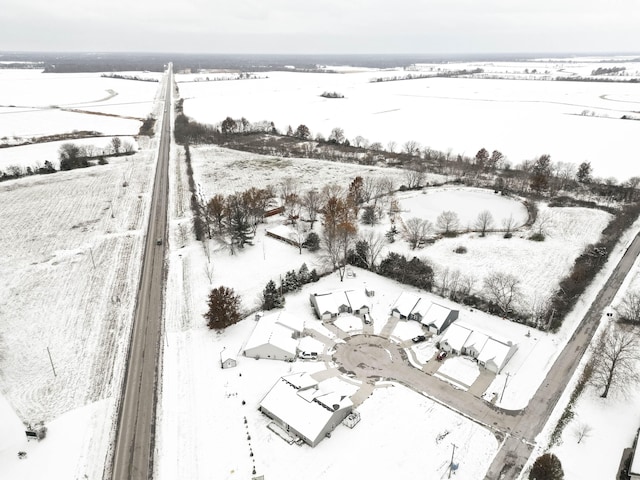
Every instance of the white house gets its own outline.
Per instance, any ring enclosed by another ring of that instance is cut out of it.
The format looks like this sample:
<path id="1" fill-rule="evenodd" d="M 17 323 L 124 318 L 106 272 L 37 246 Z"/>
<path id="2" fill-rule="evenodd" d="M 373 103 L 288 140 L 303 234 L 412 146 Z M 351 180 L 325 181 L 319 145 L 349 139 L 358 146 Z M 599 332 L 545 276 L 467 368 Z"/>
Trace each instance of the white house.
<path id="1" fill-rule="evenodd" d="M 402 319 L 407 319 L 421 298 L 411 293 L 406 292 L 402 292 L 396 300 L 393 305 L 391 310 L 391 314 L 396 317 Z"/>
<path id="2" fill-rule="evenodd" d="M 470 336 L 473 332 L 473 330 L 456 322 L 449 326 L 449 327 L 445 332 L 439 342 L 441 349 L 448 352 L 448 353 L 461 354 L 464 346 Z"/>
<path id="3" fill-rule="evenodd" d="M 493 338 L 489 338 L 482 349 L 477 356 L 478 364 L 495 373 L 499 373 L 511 358 L 517 349 L 517 346 L 509 342 L 502 342 Z"/>
<path id="4" fill-rule="evenodd" d="M 244 350 L 244 355 L 248 357 L 257 358 L 264 358 L 289 361 L 293 361 L 296 356 L 299 338 L 304 328 L 304 322 L 301 318 L 293 316 L 283 311 L 268 314 L 259 319 L 254 330 L 246 343 Z"/>
<path id="5" fill-rule="evenodd" d="M 473 331 L 466 341 L 462 348 L 461 353 L 464 355 L 468 355 L 472 357 L 477 359 L 477 358 L 484 347 L 490 336 L 478 331 Z"/>
<path id="6" fill-rule="evenodd" d="M 351 309 L 351 312 L 356 315 L 361 314 L 369 313 L 369 304 L 368 299 L 364 291 L 360 290 L 350 290 L 345 292 L 347 298 Z"/>
<path id="7" fill-rule="evenodd" d="M 275 384 L 260 403 L 259 410 L 292 436 L 297 437 L 314 448 L 324 438 L 352 412 L 353 404 L 348 396 L 336 392 L 315 381 L 308 373 L 301 372 L 281 377 Z"/>
<path id="8" fill-rule="evenodd" d="M 459 317 L 459 310 L 454 310 L 433 302 L 421 298 L 411 315 L 411 318 L 420 322 L 429 329 L 429 331 L 437 335 L 443 332 Z"/>
<path id="9" fill-rule="evenodd" d="M 336 291 L 319 294 L 315 293 L 310 295 L 310 302 L 318 318 L 322 320 L 330 320 L 336 318 L 340 313 L 351 312 L 351 306 L 347 297 L 344 291 Z"/>
<path id="10" fill-rule="evenodd" d="M 222 369 L 233 368 L 237 366 L 237 360 L 233 357 L 229 356 L 223 357 L 221 355 L 221 361 L 220 361 Z"/>
<path id="11" fill-rule="evenodd" d="M 479 330 L 475 330 L 468 326 L 455 321 L 448 328 L 439 340 L 440 348 L 449 353 L 467 355 L 477 360 L 478 364 L 491 372 L 498 373 L 502 370 L 517 350 L 517 346 L 511 342 L 497 339 Z"/>

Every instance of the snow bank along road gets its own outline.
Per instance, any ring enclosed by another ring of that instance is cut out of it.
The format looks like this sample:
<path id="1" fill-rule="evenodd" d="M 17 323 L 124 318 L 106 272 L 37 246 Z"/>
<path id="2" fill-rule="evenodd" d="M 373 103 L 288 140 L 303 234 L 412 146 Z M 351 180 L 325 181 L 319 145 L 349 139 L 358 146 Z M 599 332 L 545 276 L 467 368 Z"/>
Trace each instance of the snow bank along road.
<path id="1" fill-rule="evenodd" d="M 172 64 L 169 64 L 164 79 L 165 101 L 154 187 L 135 314 L 122 399 L 120 403 L 112 469 L 112 479 L 117 480 L 150 479 L 153 471 L 153 442 L 155 427 L 155 415 L 157 383 L 157 368 L 159 354 L 163 298 L 164 265 L 168 191 L 168 164 L 169 160 L 171 96 L 173 81 Z"/>
<path id="2" fill-rule="evenodd" d="M 602 287 L 588 311 L 571 338 L 559 356 L 529 404 L 518 417 L 512 435 L 508 436 L 494 460 L 486 476 L 486 480 L 506 480 L 518 477 L 521 469 L 531 454 L 535 438 L 542 430 L 591 341 L 597 329 L 604 310 L 611 302 L 640 253 L 640 236 L 636 236 L 606 282 Z"/>

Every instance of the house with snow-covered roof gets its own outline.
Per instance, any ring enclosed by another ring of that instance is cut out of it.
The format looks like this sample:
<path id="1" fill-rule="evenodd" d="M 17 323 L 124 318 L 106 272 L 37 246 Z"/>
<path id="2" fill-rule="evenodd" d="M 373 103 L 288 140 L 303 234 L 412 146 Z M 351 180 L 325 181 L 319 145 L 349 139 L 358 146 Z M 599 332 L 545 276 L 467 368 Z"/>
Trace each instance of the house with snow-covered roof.
<path id="1" fill-rule="evenodd" d="M 320 294 L 314 293 L 310 295 L 310 302 L 318 318 L 322 320 L 330 320 L 336 318 L 340 313 L 351 312 L 351 306 L 347 297 L 344 291 L 337 291 L 335 292 L 329 292 Z"/>
<path id="2" fill-rule="evenodd" d="M 420 299 L 417 295 L 407 292 L 402 292 L 396 300 L 392 306 L 391 311 L 391 315 L 401 319 L 408 319 L 415 306 L 417 305 Z"/>
<path id="3" fill-rule="evenodd" d="M 503 342 L 493 338 L 489 338 L 477 356 L 478 364 L 491 371 L 497 374 L 501 371 L 517 350 L 517 346 L 509 342 Z"/>
<path id="4" fill-rule="evenodd" d="M 369 303 L 368 299 L 363 290 L 350 290 L 345 292 L 347 298 L 350 306 L 351 312 L 356 315 L 361 314 L 369 313 Z"/>
<path id="5" fill-rule="evenodd" d="M 455 322 L 445 331 L 439 342 L 441 349 L 449 353 L 461 354 L 464 346 L 470 336 L 474 332 L 471 328 Z"/>
<path id="6" fill-rule="evenodd" d="M 350 414 L 354 405 L 348 396 L 323 385 L 323 382 L 317 383 L 307 372 L 300 372 L 282 377 L 276 382 L 260 403 L 259 410 L 268 417 L 290 436 L 297 438 L 314 447 Z"/>
<path id="7" fill-rule="evenodd" d="M 459 316 L 459 311 L 441 305 L 422 298 L 421 297 L 418 303 L 410 314 L 410 318 L 419 322 L 428 328 L 431 333 L 440 334 L 450 326 Z"/>
<path id="8" fill-rule="evenodd" d="M 468 337 L 463 346 L 461 352 L 464 355 L 468 355 L 474 358 L 477 358 L 484 347 L 486 343 L 489 339 L 489 336 L 481 332 L 477 331 L 472 331 L 471 335 Z"/>
<path id="9" fill-rule="evenodd" d="M 255 327 L 244 348 L 244 355 L 253 358 L 265 358 L 278 360 L 293 361 L 296 356 L 299 338 L 304 328 L 304 321 L 299 317 L 294 316 L 284 311 L 280 311 L 263 316 L 259 318 Z"/>

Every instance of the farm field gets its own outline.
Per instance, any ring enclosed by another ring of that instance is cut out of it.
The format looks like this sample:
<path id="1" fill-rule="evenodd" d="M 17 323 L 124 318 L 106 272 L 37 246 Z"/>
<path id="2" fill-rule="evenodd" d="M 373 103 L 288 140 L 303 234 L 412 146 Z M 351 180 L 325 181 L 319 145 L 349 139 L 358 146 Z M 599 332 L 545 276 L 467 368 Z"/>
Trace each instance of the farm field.
<path id="1" fill-rule="evenodd" d="M 143 120 L 152 112 L 159 83 L 116 79 L 101 77 L 99 73 L 83 74 L 45 74 L 38 70 L 18 70 L 0 69 L 0 142 L 11 144 L 22 138 L 67 133 L 74 131 L 97 131 L 107 135 L 133 135 L 137 133 Z M 0 158 L 4 155 L 0 149 Z"/>
<path id="2" fill-rule="evenodd" d="M 0 340 L 3 347 L 0 391 L 20 420 L 26 422 L 46 421 L 51 431 L 51 443 L 42 443 L 34 457 L 34 465 L 47 466 L 51 475 L 67 478 L 88 474 L 91 479 L 101 475 L 111 439 L 115 401 L 119 392 L 135 299 L 155 154 L 152 145 L 133 156 L 111 159 L 110 164 L 48 175 L 41 175 L 0 183 L 0 243 L 3 253 L 0 263 Z M 2 452 L 0 476 L 7 479 L 4 468 L 16 469 L 15 448 L 24 448 L 24 431 L 9 428 L 4 438 L 11 439 L 12 448 Z M 68 443 L 69 450 L 51 452 L 51 447 Z M 29 468 L 30 474 L 23 478 L 35 478 L 41 471 Z"/>
<path id="3" fill-rule="evenodd" d="M 168 255 L 154 478 L 170 480 L 177 478 L 289 478 L 304 470 L 305 479 L 332 480 L 345 476 L 446 478 L 453 443 L 458 467 L 454 479 L 482 479 L 502 443 L 503 431 L 471 420 L 434 400 L 437 396 L 386 380 L 371 386 L 339 372 L 330 345 L 343 343 L 340 334 L 374 333 L 402 345 L 413 370 L 434 367 L 435 338 L 413 344 L 412 338 L 426 332 L 417 321 L 390 321 L 390 308 L 401 292 L 411 292 L 460 311 L 460 323 L 517 344 L 518 350 L 501 373 L 489 376 L 473 361 L 453 355 L 435 366 L 442 388 L 455 388 L 509 410 L 524 409 L 629 242 L 640 230 L 640 220 L 620 238 L 619 246 L 555 335 L 540 331 L 440 298 L 439 282 L 455 271 L 473 279 L 473 292 L 480 293 L 486 275 L 498 271 L 516 275 L 521 281 L 516 307 L 525 314 L 544 303 L 586 245 L 595 243 L 612 216 L 601 210 L 540 205 L 539 222 L 529 225 L 523 199 L 460 186 L 432 186 L 419 191 L 396 192 L 395 224 L 401 232 L 381 249 L 379 260 L 391 252 L 428 261 L 436 271 L 434 292 L 426 292 L 354 267 L 342 282 L 335 272 L 286 296 L 285 311 L 306 321 L 302 343 L 321 358 L 288 362 L 249 359 L 240 354 L 255 325 L 263 288 L 270 279 L 278 285 L 288 272 L 305 264 L 323 274 L 331 268 L 323 251 L 311 253 L 266 236 L 267 230 L 283 225 L 285 217 L 277 214 L 258 225 L 253 244 L 233 252 L 216 240 L 194 240 L 183 147 L 171 144 Z M 0 478 L 38 479 L 44 470 L 55 478 L 102 478 L 109 453 L 137 286 L 157 147 L 155 139 L 140 137 L 133 157 L 109 158 L 109 165 L 0 182 L 0 445 Z M 176 76 L 187 114 L 201 121 L 218 122 L 227 116 L 274 120 L 280 130 L 303 123 L 326 135 L 336 126 L 344 127 L 349 139 L 358 134 L 380 142 L 418 140 L 425 146 L 472 155 L 481 147 L 501 149 L 513 163 L 548 152 L 554 161 L 591 161 L 597 176 L 625 179 L 636 174 L 627 160 L 640 123 L 613 118 L 639 109 L 640 97 L 632 85 L 524 80 L 524 67 L 587 74 L 591 64 L 561 60 L 481 66 L 487 74 L 511 75 L 518 80 L 446 78 L 370 83 L 372 78 L 410 72 L 326 66 L 341 73 L 269 72 L 263 80 L 187 82 L 207 74 Z M 0 143 L 12 143 L 29 136 L 93 129 L 133 142 L 143 117 L 160 112 L 157 96 L 158 83 L 101 78 L 99 74 L 44 75 L 37 71 L 0 71 Z M 391 179 L 396 187 L 406 182 L 405 170 L 308 159 L 265 156 L 210 146 L 191 146 L 194 181 L 202 200 L 293 179 L 301 191 L 333 184 L 346 188 L 356 176 Z M 353 430 L 341 425 L 316 447 L 289 445 L 268 428 L 269 420 L 256 409 L 278 377 L 298 372 L 326 379 L 343 395 L 356 396 L 362 420 Z M 640 389 L 625 398 L 602 399 L 588 388 L 575 406 L 576 415 L 553 450 L 562 460 L 567 480 L 614 477 L 621 449 L 630 446 L 640 418 L 636 412 Z M 310 305 L 309 294 L 344 289 L 374 290 L 369 300 L 373 326 L 352 315 L 339 316 L 334 326 L 317 320 Z M 233 288 L 241 297 L 244 320 L 220 333 L 207 329 L 203 316 L 210 289 L 222 285 Z M 435 223 L 444 209 L 457 213 L 463 233 L 412 249 L 402 235 L 402 224 L 415 217 Z M 37 165 L 48 159 L 56 166 L 59 141 L 0 150 L 0 168 Z M 384 236 L 391 228 L 391 198 L 384 198 L 382 219 L 374 226 L 358 225 L 359 234 Z M 47 441 L 26 444 L 23 422 L 41 420 L 49 426 Z M 482 238 L 472 225 L 485 209 L 494 217 L 494 229 Z M 640 288 L 639 263 L 612 305 L 619 302 L 624 288 Z M 512 215 L 517 226 L 511 239 L 503 239 L 502 221 Z M 70 140 L 77 144 L 107 145 L 112 137 Z M 551 421 L 536 443 L 541 454 L 553 428 Z M 220 369 L 223 354 L 238 360 L 237 368 Z M 428 185 L 442 185 L 449 177 L 427 173 Z M 586 422 L 593 430 L 578 444 L 576 431 Z M 321 91 L 344 92 L 344 100 L 319 98 Z M 118 117 L 63 111 L 57 106 L 113 115 Z M 541 227 L 545 233 L 544 243 L 528 239 Z M 16 460 L 16 450 L 29 450 L 29 462 Z M 440 66 L 424 64 L 411 72 L 431 72 Z M 386 452 L 378 461 L 363 461 L 374 452 Z M 581 115 L 581 109 L 593 110 L 597 115 Z M 604 451 L 609 458 L 593 466 Z M 21 95 L 6 94 L 11 87 Z"/>
<path id="4" fill-rule="evenodd" d="M 305 123 L 314 134 L 320 133 L 327 137 L 334 127 L 342 127 L 350 140 L 360 135 L 372 142 L 396 142 L 399 149 L 405 141 L 417 141 L 424 147 L 472 156 L 481 148 L 501 151 L 513 165 L 549 153 L 553 161 L 578 163 L 590 161 L 596 177 L 614 177 L 621 181 L 638 174 L 626 159 L 633 153 L 633 140 L 640 133 L 640 122 L 620 120 L 622 115 L 636 115 L 640 101 L 640 95 L 633 84 L 612 83 L 508 80 L 467 78 L 433 78 L 371 83 L 373 78 L 414 73 L 400 70 L 381 72 L 369 70 L 363 72 L 329 73 L 268 72 L 268 78 L 242 81 L 181 83 L 179 87 L 186 114 L 202 122 L 219 123 L 227 116 L 255 121 L 272 120 L 280 131 Z M 324 91 L 336 91 L 346 97 L 341 99 L 321 98 Z M 470 66 L 453 64 L 449 69 L 464 68 Z M 585 110 L 594 112 L 593 116 L 581 115 Z M 555 70 L 566 67 L 555 64 Z"/>

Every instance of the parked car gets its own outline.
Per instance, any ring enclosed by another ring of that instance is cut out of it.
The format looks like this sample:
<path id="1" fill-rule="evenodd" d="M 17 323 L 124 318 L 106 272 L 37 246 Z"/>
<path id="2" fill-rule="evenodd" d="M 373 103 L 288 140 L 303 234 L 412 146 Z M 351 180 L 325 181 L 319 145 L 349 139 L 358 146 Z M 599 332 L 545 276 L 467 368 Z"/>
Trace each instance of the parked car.
<path id="1" fill-rule="evenodd" d="M 439 361 L 443 361 L 446 357 L 447 356 L 447 352 L 445 351 L 440 351 L 437 356 L 437 360 Z"/>
<path id="2" fill-rule="evenodd" d="M 423 335 L 419 335 L 417 336 L 412 338 L 412 340 L 414 343 L 418 343 L 426 340 L 426 337 Z"/>
<path id="3" fill-rule="evenodd" d="M 317 352 L 305 352 L 303 351 L 298 354 L 299 358 L 303 359 L 316 360 L 318 355 Z"/>

